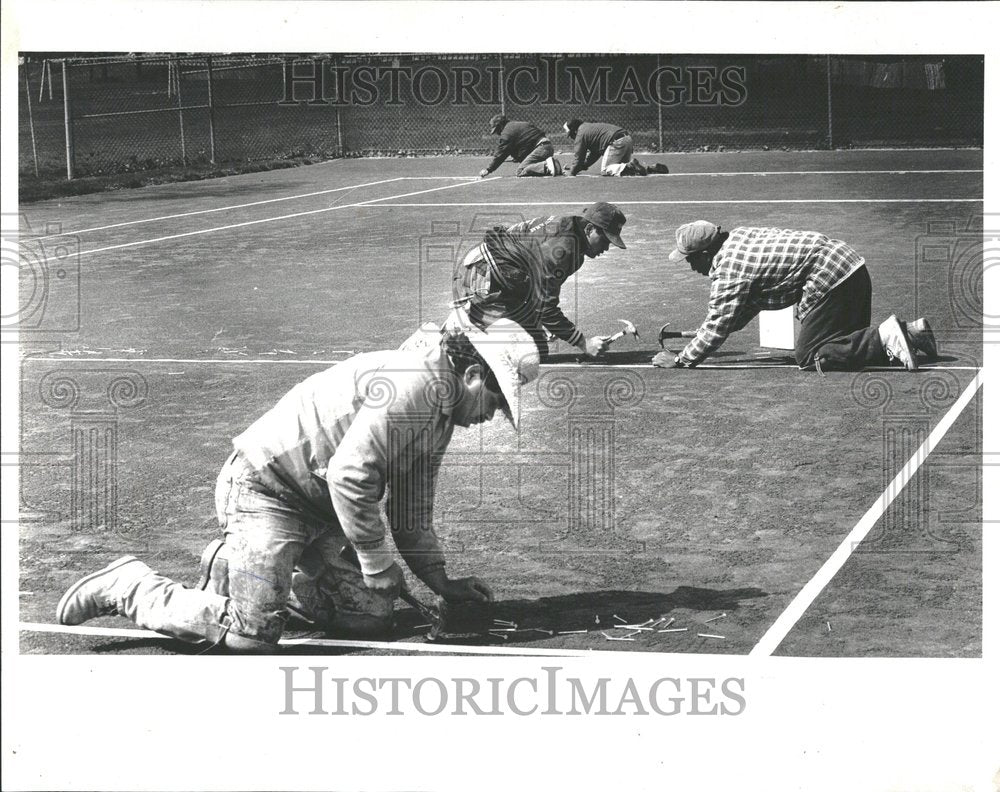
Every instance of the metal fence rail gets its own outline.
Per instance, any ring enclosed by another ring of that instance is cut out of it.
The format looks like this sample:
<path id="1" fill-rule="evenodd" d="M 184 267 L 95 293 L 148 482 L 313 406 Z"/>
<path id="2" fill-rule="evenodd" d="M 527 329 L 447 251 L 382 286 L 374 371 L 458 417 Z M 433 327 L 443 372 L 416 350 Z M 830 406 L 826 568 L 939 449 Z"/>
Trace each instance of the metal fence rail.
<path id="1" fill-rule="evenodd" d="M 22 179 L 88 176 L 217 163 L 380 154 L 488 153 L 497 140 L 486 132 L 487 118 L 496 113 L 531 121 L 546 130 L 560 149 L 572 147 L 561 126 L 571 117 L 615 122 L 631 131 L 638 148 L 656 151 L 765 148 L 826 148 L 867 145 L 983 145 L 983 58 L 974 56 L 893 57 L 624 55 L 140 55 L 79 58 L 24 55 L 20 69 L 19 168 Z"/>

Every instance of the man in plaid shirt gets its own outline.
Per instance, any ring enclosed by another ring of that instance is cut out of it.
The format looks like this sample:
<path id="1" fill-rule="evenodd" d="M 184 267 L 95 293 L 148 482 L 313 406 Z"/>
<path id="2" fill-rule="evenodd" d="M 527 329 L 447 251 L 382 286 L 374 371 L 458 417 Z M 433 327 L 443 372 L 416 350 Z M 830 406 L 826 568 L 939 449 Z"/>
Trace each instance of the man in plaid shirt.
<path id="1" fill-rule="evenodd" d="M 692 269 L 712 279 L 708 314 L 696 335 L 678 356 L 660 352 L 652 362 L 661 367 L 695 367 L 720 346 L 730 334 L 743 328 L 762 310 L 778 310 L 794 304 L 801 325 L 794 356 L 800 368 L 855 370 L 868 365 L 884 365 L 896 359 L 909 371 L 918 368 L 915 349 L 932 358 L 936 356 L 936 341 L 925 318 L 903 324 L 893 315 L 877 327 L 871 327 L 871 281 L 863 258 L 847 244 L 818 233 L 775 228 L 739 227 L 727 232 L 705 220 L 682 225 L 676 232 L 676 249 L 667 257 L 674 262 L 686 258 Z"/>

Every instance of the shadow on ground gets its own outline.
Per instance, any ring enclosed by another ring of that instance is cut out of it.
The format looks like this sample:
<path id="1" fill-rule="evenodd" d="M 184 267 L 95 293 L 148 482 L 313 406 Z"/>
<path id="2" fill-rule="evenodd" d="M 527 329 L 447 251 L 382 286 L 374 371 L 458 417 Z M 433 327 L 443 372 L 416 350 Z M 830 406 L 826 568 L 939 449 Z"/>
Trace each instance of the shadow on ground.
<path id="1" fill-rule="evenodd" d="M 506 640 L 488 635 L 470 635 L 435 641 L 437 645 L 494 646 L 524 645 L 544 640 L 560 639 L 557 633 L 582 630 L 595 631 L 612 629 L 624 619 L 629 623 L 639 623 L 662 616 L 668 618 L 673 609 L 737 611 L 743 601 L 767 596 L 767 592 L 758 588 L 716 589 L 682 586 L 669 593 L 624 591 L 616 590 L 578 593 L 528 600 L 508 600 L 496 603 L 495 618 L 516 623 L 519 631 L 508 633 Z M 154 638 L 146 638 L 107 641 L 94 645 L 91 650 L 94 654 L 113 654 L 163 650 L 182 655 L 223 654 L 218 648 Z M 399 642 L 399 651 L 405 651 L 405 640 L 423 637 L 428 630 L 419 627 L 425 618 L 413 609 L 405 608 L 396 612 L 396 628 L 386 640 Z M 328 655 L 349 653 L 359 651 L 349 647 L 317 647 L 308 645 L 284 646 L 274 654 L 291 655 L 323 654 Z M 323 637 L 350 640 L 356 636 L 295 629 L 291 624 L 284 638 Z"/>

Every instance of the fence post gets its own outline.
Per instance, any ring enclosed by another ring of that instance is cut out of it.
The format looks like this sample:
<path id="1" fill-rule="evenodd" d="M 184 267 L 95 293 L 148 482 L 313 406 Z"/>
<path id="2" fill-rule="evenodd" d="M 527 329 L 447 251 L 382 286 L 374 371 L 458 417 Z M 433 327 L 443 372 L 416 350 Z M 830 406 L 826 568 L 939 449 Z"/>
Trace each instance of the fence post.
<path id="1" fill-rule="evenodd" d="M 206 58 L 207 80 L 207 95 L 210 151 L 210 163 L 216 164 L 216 144 L 214 110 L 212 58 L 209 54 Z"/>
<path id="2" fill-rule="evenodd" d="M 72 180 L 74 176 L 75 155 L 71 101 L 67 60 L 63 59 L 61 63 L 62 67 L 63 90 L 64 96 L 64 117 L 66 148 L 66 158 L 67 180 Z"/>
<path id="3" fill-rule="evenodd" d="M 657 88 L 653 93 L 657 100 L 658 116 L 658 150 L 662 152 L 664 150 L 663 127 L 663 106 L 659 96 L 658 85 Z M 659 79 L 661 64 L 661 55 L 657 53 L 657 78 Z"/>
<path id="4" fill-rule="evenodd" d="M 499 88 L 500 94 L 500 111 L 501 115 L 506 115 L 505 104 L 505 73 L 503 56 L 502 52 L 499 56 L 500 72 L 500 84 Z"/>
<path id="5" fill-rule="evenodd" d="M 176 90 L 179 124 L 182 161 L 184 165 L 187 165 L 186 148 L 184 126 L 182 97 L 180 73 L 180 66 L 179 57 L 172 60 L 174 64 L 174 73 L 176 76 Z"/>
<path id="6" fill-rule="evenodd" d="M 336 80 L 335 120 L 336 125 L 337 145 L 337 154 L 340 158 L 345 156 L 343 137 L 341 110 L 344 105 L 340 93 L 340 85 L 339 80 Z M 331 59 L 335 68 L 338 64 L 334 55 Z M 335 76 L 338 73 L 334 71 Z"/>
<path id="7" fill-rule="evenodd" d="M 832 97 L 832 85 L 831 62 L 831 56 L 827 54 L 827 103 L 828 125 L 828 148 L 833 150 L 833 120 Z"/>
<path id="8" fill-rule="evenodd" d="M 43 59 L 42 64 L 40 86 L 39 103 L 43 102 L 46 83 L 46 76 L 48 79 L 48 86 L 49 100 L 53 100 L 52 91 L 52 86 L 51 63 L 50 59 Z"/>
<path id="9" fill-rule="evenodd" d="M 26 61 L 24 65 L 24 79 L 26 92 L 27 110 L 33 158 L 34 172 L 37 179 L 39 175 L 35 131 L 33 123 L 33 118 L 29 77 L 29 63 Z"/>

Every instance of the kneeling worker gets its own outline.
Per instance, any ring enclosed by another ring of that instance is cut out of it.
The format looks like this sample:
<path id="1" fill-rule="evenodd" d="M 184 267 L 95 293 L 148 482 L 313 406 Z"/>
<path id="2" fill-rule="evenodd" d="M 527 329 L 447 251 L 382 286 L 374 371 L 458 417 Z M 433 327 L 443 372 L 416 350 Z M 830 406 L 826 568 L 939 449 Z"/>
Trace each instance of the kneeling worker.
<path id="1" fill-rule="evenodd" d="M 712 279 L 708 314 L 695 336 L 679 354 L 658 353 L 652 364 L 662 367 L 695 367 L 722 344 L 728 336 L 741 329 L 762 310 L 776 310 L 794 305 L 801 327 L 795 346 L 795 360 L 801 368 L 851 370 L 898 361 L 908 370 L 918 369 L 917 350 L 933 360 L 937 355 L 936 341 L 926 318 L 902 324 L 893 314 L 876 327 L 870 327 L 872 286 L 864 259 L 846 243 L 818 233 L 775 228 L 738 227 L 727 233 L 714 223 L 699 220 L 680 226 L 676 231 L 676 248 L 667 256 L 672 263 L 687 259 L 691 269 Z"/>
<path id="2" fill-rule="evenodd" d="M 438 595 L 453 601 L 493 599 L 489 586 L 476 577 L 452 578 L 446 574 L 444 558 L 432 526 L 435 480 L 455 426 L 468 427 L 491 419 L 498 409 L 517 427 L 521 387 L 538 376 L 539 357 L 532 339 L 515 322 L 500 320 L 487 333 L 477 330 L 443 336 L 429 348 L 362 353 L 305 379 L 232 442 L 235 448 L 218 477 L 215 506 L 225 540 L 212 542 L 202 556 L 202 583 L 191 589 L 158 574 L 133 556 L 126 556 L 72 585 L 56 609 L 59 624 L 76 625 L 98 616 L 122 614 L 140 626 L 190 642 L 208 641 L 235 651 L 271 651 L 280 638 L 290 611 L 324 628 L 376 635 L 391 628 L 393 605 L 402 585 L 402 571 L 394 561 L 379 509 L 383 496 L 394 544 L 413 573 Z M 347 562 L 341 550 L 355 552 L 360 568 Z"/>
<path id="3" fill-rule="evenodd" d="M 594 259 L 604 254 L 612 245 L 626 249 L 620 234 L 627 218 L 617 206 L 604 202 L 597 202 L 574 214 L 533 218 L 506 227 L 496 226 L 486 233 L 483 243 L 469 251 L 457 265 L 453 275 L 453 310 L 444 324 L 447 330 L 468 327 L 488 328 L 500 317 L 512 319 L 527 329 L 535 339 L 541 355 L 547 354 L 549 342 L 557 337 L 592 358 L 606 351 L 609 342 L 605 336 L 587 337 L 560 308 L 561 290 L 566 281 L 582 267 L 586 258 Z"/>

